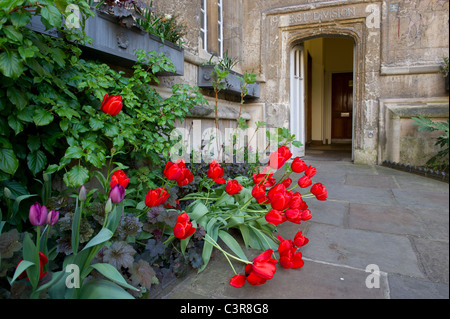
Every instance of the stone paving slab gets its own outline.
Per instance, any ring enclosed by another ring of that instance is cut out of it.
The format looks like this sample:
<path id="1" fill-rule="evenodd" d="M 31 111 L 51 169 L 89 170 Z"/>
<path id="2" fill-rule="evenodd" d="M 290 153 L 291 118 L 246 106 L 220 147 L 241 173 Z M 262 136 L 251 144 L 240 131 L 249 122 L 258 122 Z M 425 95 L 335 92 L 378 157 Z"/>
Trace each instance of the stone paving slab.
<path id="1" fill-rule="evenodd" d="M 390 297 L 392 299 L 449 299 L 449 286 L 446 284 L 438 283 L 434 283 L 429 281 L 407 277 L 397 276 L 393 275 L 389 275 L 388 277 Z"/>
<path id="2" fill-rule="evenodd" d="M 393 234 L 421 236 L 423 237 L 427 236 L 427 232 L 424 227 L 422 222 L 410 209 L 396 206 L 386 206 L 352 203 L 349 210 L 349 225 L 351 228 L 374 231 L 382 233 L 389 233 Z"/>
<path id="3" fill-rule="evenodd" d="M 394 179 L 390 176 L 369 175 L 351 174 L 347 174 L 345 184 L 346 185 L 374 188 L 387 189 L 398 188 L 397 184 Z"/>
<path id="4" fill-rule="evenodd" d="M 414 245 L 418 253 L 419 258 L 421 266 L 428 279 L 434 282 L 439 282 L 449 284 L 449 243 L 445 242 L 435 241 L 422 238 L 413 238 Z"/>
<path id="5" fill-rule="evenodd" d="M 449 210 L 449 196 L 448 192 L 440 192 L 420 191 L 412 190 L 396 189 L 392 189 L 396 202 L 400 205 L 404 207 L 410 207 L 415 209 L 422 208 L 442 209 L 448 212 Z"/>
<path id="6" fill-rule="evenodd" d="M 306 235 L 311 240 L 304 248 L 303 253 L 305 257 L 337 264 L 345 265 L 361 269 L 365 269 L 370 264 L 378 265 L 381 271 L 389 273 L 395 273 L 420 278 L 424 277 L 418 266 L 418 260 L 409 240 L 402 236 L 355 229 L 345 229 L 328 225 L 314 224 L 310 226 Z"/>

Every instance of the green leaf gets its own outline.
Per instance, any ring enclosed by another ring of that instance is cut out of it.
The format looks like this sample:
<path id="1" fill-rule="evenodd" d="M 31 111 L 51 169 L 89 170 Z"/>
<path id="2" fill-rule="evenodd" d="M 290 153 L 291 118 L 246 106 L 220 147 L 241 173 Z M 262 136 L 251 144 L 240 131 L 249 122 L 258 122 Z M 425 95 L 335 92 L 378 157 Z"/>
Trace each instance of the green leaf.
<path id="1" fill-rule="evenodd" d="M 98 120 L 94 118 L 90 118 L 89 123 L 90 127 L 95 131 L 96 131 L 103 128 L 104 126 L 104 122 L 100 120 Z"/>
<path id="2" fill-rule="evenodd" d="M 64 157 L 67 158 L 72 158 L 79 159 L 84 156 L 83 150 L 81 147 L 77 146 L 70 146 L 66 151 Z"/>
<path id="3" fill-rule="evenodd" d="M 11 175 L 14 175 L 19 166 L 19 162 L 17 158 L 12 149 L 8 149 L 2 148 L 0 150 L 0 170 Z"/>
<path id="4" fill-rule="evenodd" d="M 132 295 L 131 295 L 122 288 L 116 284 L 110 281 L 104 280 L 91 280 L 86 283 L 83 286 L 80 293 L 80 299 L 134 299 Z"/>
<path id="5" fill-rule="evenodd" d="M 3 28 L 3 30 L 7 38 L 8 38 L 14 42 L 16 42 L 21 43 L 23 40 L 23 35 L 13 26 L 10 25 Z"/>
<path id="6" fill-rule="evenodd" d="M 15 27 L 19 28 L 24 26 L 28 24 L 30 21 L 30 13 L 26 10 L 21 10 L 20 12 L 16 11 L 12 13 L 11 14 L 11 21 Z"/>
<path id="7" fill-rule="evenodd" d="M 90 266 L 92 267 L 101 273 L 101 274 L 115 283 L 118 284 L 123 287 L 126 288 L 139 292 L 139 289 L 138 289 L 131 285 L 127 283 L 123 277 L 116 268 L 109 264 L 105 263 L 98 263 Z"/>
<path id="8" fill-rule="evenodd" d="M 62 23 L 62 16 L 61 14 L 56 7 L 51 5 L 48 5 L 41 9 L 41 16 L 53 27 L 60 28 Z"/>
<path id="9" fill-rule="evenodd" d="M 14 86 L 10 86 L 7 90 L 7 95 L 12 104 L 14 104 L 20 110 L 24 109 L 27 105 L 28 104 L 27 97 L 24 91 L 23 90 L 19 90 Z"/>
<path id="10" fill-rule="evenodd" d="M 111 239 L 113 235 L 114 235 L 112 231 L 106 228 L 102 228 L 100 232 L 93 238 L 89 241 L 83 249 L 84 250 L 88 249 L 97 245 L 103 244 L 104 243 L 110 239 Z"/>
<path id="11" fill-rule="evenodd" d="M 40 268 L 40 261 L 38 252 L 37 248 L 31 239 L 28 233 L 26 233 L 24 238 L 23 245 L 23 259 L 34 264 L 27 269 L 27 274 L 30 282 L 34 289 L 36 288 L 39 280 Z"/>
<path id="12" fill-rule="evenodd" d="M 32 152 L 28 154 L 27 159 L 27 164 L 33 175 L 35 175 L 40 172 L 44 169 L 47 163 L 47 159 L 44 153 L 40 150 L 37 151 L 33 152 Z"/>
<path id="13" fill-rule="evenodd" d="M 27 144 L 27 145 L 31 152 L 37 151 L 40 147 L 41 146 L 40 137 L 37 135 L 31 135 L 28 137 Z"/>
<path id="14" fill-rule="evenodd" d="M 203 203 L 199 201 L 194 207 L 192 210 L 192 213 L 189 214 L 190 218 L 197 221 L 207 213 L 208 213 L 208 209 Z"/>
<path id="15" fill-rule="evenodd" d="M 34 263 L 26 260 L 22 260 L 17 267 L 13 276 L 12 280 L 10 281 L 10 285 L 12 285 L 15 281 L 25 270 L 34 265 L 35 265 Z"/>
<path id="16" fill-rule="evenodd" d="M 66 173 L 67 181 L 68 181 L 70 186 L 77 187 L 79 187 L 85 184 L 89 179 L 89 170 L 84 167 L 80 165 L 75 165 L 70 171 Z"/>
<path id="17" fill-rule="evenodd" d="M 15 134 L 16 135 L 23 131 L 24 128 L 22 123 L 19 121 L 18 121 L 16 117 L 12 115 L 11 114 L 8 118 L 8 123 L 9 127 L 10 127 L 14 130 Z"/>
<path id="18" fill-rule="evenodd" d="M 33 117 L 34 123 L 35 121 L 36 126 L 45 126 L 49 124 L 53 121 L 54 117 L 51 113 L 44 109 L 40 108 L 37 108 Z"/>
<path id="19" fill-rule="evenodd" d="M 248 261 L 248 260 L 244 252 L 238 242 L 228 233 L 222 230 L 219 231 L 219 236 L 222 240 L 238 257 L 243 260 Z"/>
<path id="20" fill-rule="evenodd" d="M 19 78 L 19 77 L 23 72 L 23 65 L 21 60 L 19 56 L 16 52 L 6 51 L 0 54 L 0 71 L 7 77 L 9 77 L 15 79 Z"/>

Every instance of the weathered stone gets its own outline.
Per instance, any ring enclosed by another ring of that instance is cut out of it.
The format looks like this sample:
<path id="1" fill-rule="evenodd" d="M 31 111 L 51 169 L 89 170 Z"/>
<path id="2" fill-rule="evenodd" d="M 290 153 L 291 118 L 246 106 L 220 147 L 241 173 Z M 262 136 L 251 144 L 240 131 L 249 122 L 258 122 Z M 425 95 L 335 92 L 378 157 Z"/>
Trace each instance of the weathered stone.
<path id="1" fill-rule="evenodd" d="M 430 282 L 425 280 L 406 277 L 400 276 L 390 275 L 388 276 L 390 295 L 390 299 L 449 299 L 449 288 L 448 284 L 436 283 Z"/>

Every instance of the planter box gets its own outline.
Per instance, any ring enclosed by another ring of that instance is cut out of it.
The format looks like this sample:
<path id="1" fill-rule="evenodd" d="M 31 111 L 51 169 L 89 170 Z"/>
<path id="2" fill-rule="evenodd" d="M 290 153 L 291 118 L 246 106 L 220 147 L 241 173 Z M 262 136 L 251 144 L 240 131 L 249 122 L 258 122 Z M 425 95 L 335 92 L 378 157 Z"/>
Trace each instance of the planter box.
<path id="1" fill-rule="evenodd" d="M 89 57 L 125 67 L 130 67 L 137 61 L 134 53 L 136 49 L 140 49 L 162 53 L 170 59 L 176 68 L 176 74 L 159 72 L 159 75 L 168 75 L 172 76 L 177 75 L 184 75 L 184 50 L 168 41 L 163 42 L 160 38 L 136 28 L 132 29 L 128 29 L 117 24 L 114 17 L 102 12 L 96 11 L 96 15 L 86 20 L 85 31 L 87 35 L 93 39 L 93 43 L 83 46 L 83 53 L 86 53 Z M 38 16 L 33 16 L 29 26 L 32 30 L 52 36 L 58 36 L 58 32 L 55 29 L 46 31 Z"/>
<path id="2" fill-rule="evenodd" d="M 199 66 L 198 81 L 198 86 L 202 88 L 208 88 L 213 89 L 212 82 L 212 72 L 214 72 L 214 65 L 206 65 L 204 66 Z M 224 91 L 234 95 L 241 96 L 241 91 L 242 83 L 238 77 L 238 76 L 242 77 L 243 76 L 231 70 L 230 69 L 229 75 L 225 80 L 227 88 Z M 248 93 L 246 97 L 256 98 L 260 98 L 260 83 L 255 83 L 248 86 Z"/>

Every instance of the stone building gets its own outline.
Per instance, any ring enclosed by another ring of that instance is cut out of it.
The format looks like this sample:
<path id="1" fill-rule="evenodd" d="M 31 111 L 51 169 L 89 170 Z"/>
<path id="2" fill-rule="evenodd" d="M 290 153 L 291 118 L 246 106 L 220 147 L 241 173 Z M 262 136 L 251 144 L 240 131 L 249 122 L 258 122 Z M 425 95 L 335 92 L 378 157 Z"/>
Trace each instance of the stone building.
<path id="1" fill-rule="evenodd" d="M 251 125 L 259 121 L 265 121 L 269 127 L 286 127 L 306 146 L 296 150 L 296 156 L 308 153 L 308 145 L 333 145 L 337 143 L 349 143 L 354 163 L 379 164 L 387 160 L 422 166 L 435 151 L 435 134 L 419 132 L 411 117 L 420 115 L 439 120 L 448 120 L 449 100 L 444 78 L 440 72 L 444 57 L 449 56 L 449 0 L 443 0 L 232 0 L 153 0 L 154 9 L 178 16 L 179 21 L 187 27 L 187 34 L 184 38 L 185 60 L 185 76 L 164 78 L 162 82 L 167 88 L 174 83 L 198 83 L 198 68 L 211 58 L 211 54 L 234 57 L 240 62 L 233 69 L 240 73 L 254 71 L 260 84 L 260 97 L 246 100 L 244 117 Z M 232 126 L 239 113 L 239 98 L 225 94 L 220 95 L 219 107 L 222 127 Z M 203 123 L 213 122 L 214 114 L 202 114 Z M 210 101 L 210 108 L 214 103 L 213 94 L 207 90 L 202 90 Z M 192 125 L 192 119 L 188 119 L 186 126 Z"/>

